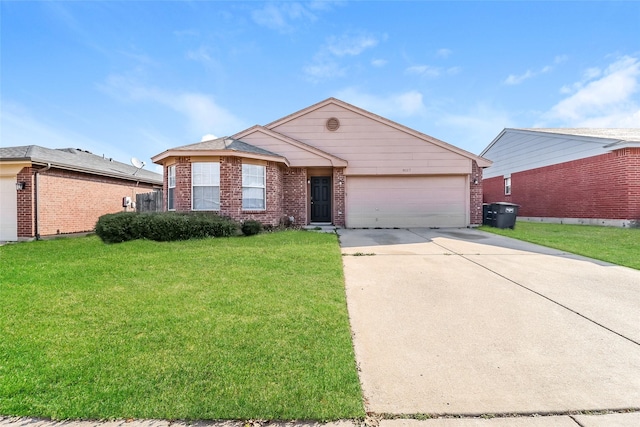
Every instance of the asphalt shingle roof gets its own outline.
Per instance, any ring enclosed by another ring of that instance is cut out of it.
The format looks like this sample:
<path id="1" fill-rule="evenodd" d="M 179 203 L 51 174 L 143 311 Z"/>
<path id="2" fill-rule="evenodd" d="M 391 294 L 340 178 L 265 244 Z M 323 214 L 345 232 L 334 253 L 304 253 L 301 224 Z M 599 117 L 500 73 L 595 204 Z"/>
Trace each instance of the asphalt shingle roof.
<path id="1" fill-rule="evenodd" d="M 264 155 L 280 157 L 280 155 L 249 144 L 242 141 L 226 137 L 223 137 L 215 139 L 173 148 L 171 150 L 181 151 L 185 150 L 186 151 L 191 150 L 195 151 L 204 150 L 229 150 Z"/>
<path id="2" fill-rule="evenodd" d="M 56 168 L 72 170 L 136 181 L 141 181 L 161 185 L 163 181 L 161 174 L 138 168 L 130 165 L 74 148 L 52 149 L 34 145 L 29 146 L 7 147 L 0 147 L 0 160 L 27 160 L 36 163 L 45 164 L 49 163 Z"/>

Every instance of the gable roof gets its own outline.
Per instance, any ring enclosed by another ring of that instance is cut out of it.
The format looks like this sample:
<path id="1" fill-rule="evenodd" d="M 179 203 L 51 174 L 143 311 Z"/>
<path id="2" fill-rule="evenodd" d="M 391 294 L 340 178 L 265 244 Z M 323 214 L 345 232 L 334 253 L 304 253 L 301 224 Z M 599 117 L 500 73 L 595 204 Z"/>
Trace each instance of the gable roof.
<path id="1" fill-rule="evenodd" d="M 337 105 L 341 107 L 393 128 L 440 147 L 468 158 L 476 161 L 479 167 L 488 167 L 493 163 L 489 160 L 481 157 L 440 140 L 388 119 L 333 97 L 331 97 L 320 102 L 281 118 L 268 124 L 264 127 L 271 130 L 286 123 L 296 119 L 308 113 L 319 109 L 331 104 Z"/>
<path id="2" fill-rule="evenodd" d="M 151 158 L 154 163 L 158 163 L 165 158 L 177 156 L 206 156 L 217 155 L 221 156 L 228 155 L 236 155 L 241 152 L 244 157 L 282 162 L 288 165 L 287 160 L 280 155 L 246 143 L 237 139 L 228 137 L 223 137 L 202 142 L 171 148 Z"/>
<path id="3" fill-rule="evenodd" d="M 617 141 L 633 141 L 640 142 L 640 128 L 522 128 L 515 130 L 531 131 L 557 134 L 579 136 L 616 140 Z"/>
<path id="4" fill-rule="evenodd" d="M 97 175 L 161 185 L 163 181 L 161 174 L 142 169 L 101 156 L 95 155 L 85 150 L 72 148 L 52 149 L 34 145 L 27 146 L 7 147 L 0 147 L 0 161 L 27 161 L 37 165 L 50 165 L 55 168 Z"/>
<path id="5" fill-rule="evenodd" d="M 581 159 L 598 156 L 622 149 L 636 147 L 640 148 L 640 129 L 564 128 L 547 129 L 515 128 L 505 128 L 489 145 L 481 154 L 493 160 L 493 165 L 484 171 L 484 178 L 489 178 L 564 163 Z"/>
<path id="6" fill-rule="evenodd" d="M 578 139 L 590 140 L 596 142 L 594 139 L 605 141 L 598 141 L 603 147 L 607 147 L 611 149 L 618 149 L 627 146 L 640 146 L 640 128 L 505 128 L 500 133 L 479 155 L 484 156 L 507 132 L 516 132 L 534 134 L 549 134 L 550 137 L 559 137 L 564 136 L 575 137 Z"/>
<path id="7" fill-rule="evenodd" d="M 332 166 L 339 167 L 345 167 L 349 164 L 347 161 L 310 145 L 292 138 L 263 126 L 256 125 L 233 136 L 241 139 L 242 138 L 255 133 L 260 133 L 268 136 L 307 152 L 330 161 Z"/>

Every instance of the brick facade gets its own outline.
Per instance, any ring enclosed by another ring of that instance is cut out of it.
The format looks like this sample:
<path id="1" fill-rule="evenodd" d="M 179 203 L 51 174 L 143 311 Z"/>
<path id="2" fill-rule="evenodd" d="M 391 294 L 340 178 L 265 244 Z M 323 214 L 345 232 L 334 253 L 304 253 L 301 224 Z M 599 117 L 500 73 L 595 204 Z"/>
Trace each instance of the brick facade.
<path id="1" fill-rule="evenodd" d="M 481 225 L 483 220 L 482 215 L 483 191 L 483 186 L 484 184 L 482 175 L 484 171 L 478 165 L 476 161 L 472 161 L 472 173 L 469 180 L 470 190 L 470 225 Z"/>
<path id="2" fill-rule="evenodd" d="M 332 203 L 333 207 L 333 225 L 344 227 L 346 222 L 345 209 L 346 180 L 344 174 L 344 168 L 333 168 L 333 199 Z"/>
<path id="3" fill-rule="evenodd" d="M 285 219 L 293 218 L 293 225 L 301 226 L 309 223 L 309 201 L 308 182 L 309 176 L 307 168 L 290 168 L 275 162 L 266 162 L 266 211 L 242 210 L 242 157 L 220 157 L 220 207 L 219 214 L 240 221 L 251 219 L 256 220 L 266 225 L 277 225 Z M 175 162 L 170 164 L 176 166 L 176 186 L 174 192 L 174 199 L 175 210 L 181 212 L 191 211 L 191 164 L 197 160 L 189 157 L 178 157 Z M 334 168 L 332 175 L 333 188 L 332 209 L 333 223 L 337 226 L 345 226 L 345 190 L 346 184 L 343 168 Z M 168 183 L 168 166 L 165 166 L 164 185 L 166 190 Z M 168 191 L 164 191 L 164 209 L 167 210 L 167 201 Z"/>
<path id="4" fill-rule="evenodd" d="M 37 234 L 44 236 L 92 231 L 99 217 L 105 214 L 123 211 L 122 198 L 127 196 L 135 200 L 135 194 L 153 192 L 153 185 L 78 172 L 56 169 L 55 168 L 39 172 L 37 179 L 33 168 L 24 168 L 18 175 L 17 180 L 26 182 L 25 190 L 18 191 L 18 238 L 34 238 Z M 37 215 L 36 213 L 36 178 L 37 183 Z M 36 216 L 38 223 L 36 228 Z"/>
<path id="5" fill-rule="evenodd" d="M 504 177 L 491 178 L 484 181 L 484 202 L 506 201 L 521 205 L 518 215 L 527 217 L 575 218 L 621 219 L 628 220 L 640 220 L 640 148 L 625 148 L 610 153 L 511 174 L 511 195 L 504 195 Z"/>
<path id="6" fill-rule="evenodd" d="M 293 217 L 293 224 L 299 226 L 307 224 L 308 211 L 307 194 L 307 168 L 286 168 L 283 172 L 283 213 L 288 217 Z"/>
<path id="7" fill-rule="evenodd" d="M 17 192 L 17 234 L 18 238 L 30 238 L 35 236 L 35 210 L 34 199 L 35 201 L 33 168 L 29 167 L 22 169 L 17 176 L 17 182 L 25 182 L 25 189 Z"/>
<path id="8" fill-rule="evenodd" d="M 267 162 L 266 167 L 266 208 L 264 211 L 244 210 L 242 207 L 242 159 L 235 157 L 227 157 L 221 159 L 220 170 L 221 179 L 220 196 L 220 201 L 221 205 L 220 214 L 224 216 L 228 216 L 239 221 L 252 220 L 258 221 L 265 225 L 270 225 L 274 226 L 278 225 L 283 216 L 283 168 L 275 162 Z"/>

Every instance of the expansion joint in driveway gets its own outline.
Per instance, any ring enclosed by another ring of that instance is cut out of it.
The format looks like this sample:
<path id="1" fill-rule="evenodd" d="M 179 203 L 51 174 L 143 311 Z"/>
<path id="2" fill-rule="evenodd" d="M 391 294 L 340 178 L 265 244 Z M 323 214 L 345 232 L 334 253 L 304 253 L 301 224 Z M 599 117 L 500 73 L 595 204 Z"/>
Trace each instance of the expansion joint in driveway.
<path id="1" fill-rule="evenodd" d="M 500 277 L 520 287 L 545 299 L 571 312 L 596 325 L 614 334 L 639 346 L 640 346 L 640 342 L 639 342 L 616 331 L 588 317 L 557 301 L 514 280 L 464 255 L 435 242 L 433 243 L 454 254 Z"/>

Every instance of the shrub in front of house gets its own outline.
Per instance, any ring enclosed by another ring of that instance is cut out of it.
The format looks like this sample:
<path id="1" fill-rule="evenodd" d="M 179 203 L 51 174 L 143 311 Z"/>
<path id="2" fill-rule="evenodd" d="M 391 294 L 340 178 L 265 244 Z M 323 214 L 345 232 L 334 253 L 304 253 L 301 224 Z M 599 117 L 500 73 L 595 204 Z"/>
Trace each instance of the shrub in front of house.
<path id="1" fill-rule="evenodd" d="M 139 238 L 139 232 L 134 229 L 134 223 L 137 218 L 138 214 L 134 212 L 120 212 L 122 213 L 109 214 L 101 216 L 98 220 L 95 227 L 95 233 L 106 243 L 119 243 Z"/>
<path id="2" fill-rule="evenodd" d="M 253 220 L 248 220 L 244 221 L 241 227 L 241 231 L 245 236 L 249 236 L 258 234 L 262 231 L 263 227 L 261 223 L 257 221 Z"/>
<path id="3" fill-rule="evenodd" d="M 124 212 L 113 214 L 108 214 L 100 217 L 95 228 L 96 234 L 106 243 L 118 243 L 138 239 L 147 239 L 157 241 L 172 241 L 211 237 L 230 237 L 238 234 L 238 223 L 228 218 L 225 218 L 213 213 L 177 213 L 173 212 L 157 213 L 145 213 Z"/>

